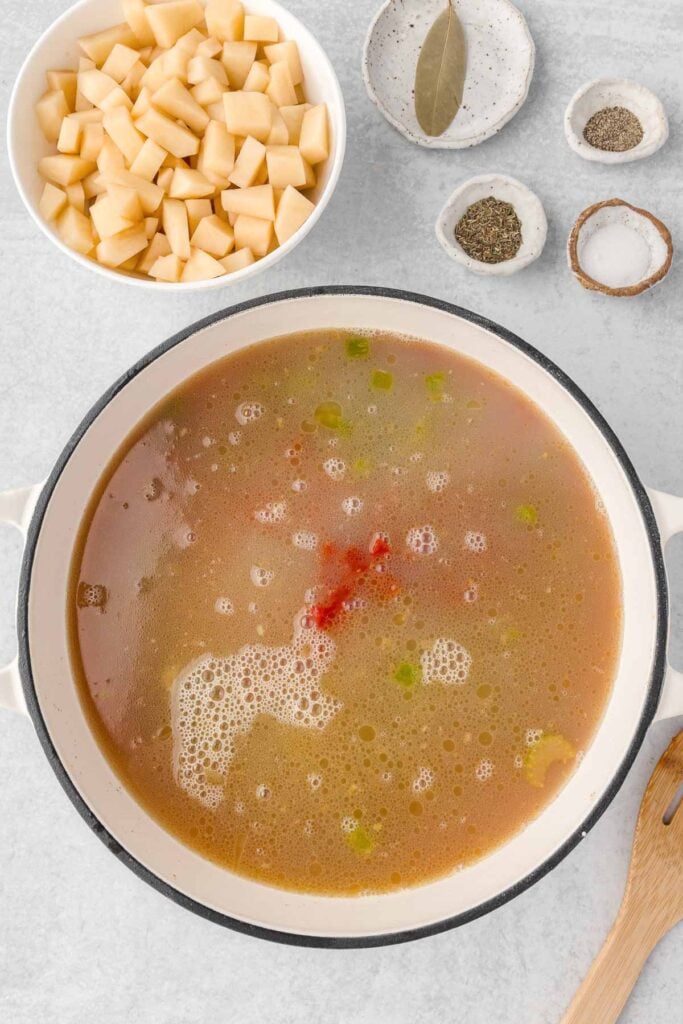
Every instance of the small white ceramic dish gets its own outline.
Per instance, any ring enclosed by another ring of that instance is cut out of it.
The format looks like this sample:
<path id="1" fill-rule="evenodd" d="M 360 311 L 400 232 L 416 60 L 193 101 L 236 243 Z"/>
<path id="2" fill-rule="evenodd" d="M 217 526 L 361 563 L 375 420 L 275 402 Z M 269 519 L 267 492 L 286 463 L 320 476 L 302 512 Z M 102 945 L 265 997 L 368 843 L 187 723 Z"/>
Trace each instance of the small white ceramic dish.
<path id="1" fill-rule="evenodd" d="M 524 268 L 539 257 L 544 247 L 547 235 L 547 220 L 541 201 L 529 188 L 514 178 L 503 175 L 490 174 L 473 177 L 465 182 L 452 193 L 437 219 L 436 232 L 439 242 L 450 257 L 475 273 L 483 275 L 508 276 Z M 455 229 L 467 209 L 474 203 L 491 196 L 513 205 L 522 225 L 522 243 L 516 256 L 506 261 L 490 264 L 471 258 L 455 239 Z"/>
<path id="2" fill-rule="evenodd" d="M 335 72 L 324 50 L 312 34 L 296 17 L 274 0 L 247 0 L 246 7 L 250 13 L 273 16 L 278 22 L 284 36 L 297 42 L 304 71 L 307 94 L 312 103 L 327 103 L 330 121 L 331 153 L 323 168 L 316 188 L 310 195 L 316 206 L 310 217 L 286 243 L 242 270 L 210 280 L 181 283 L 164 283 L 107 268 L 67 247 L 52 226 L 39 213 L 38 204 L 44 183 L 37 170 L 38 160 L 56 150 L 43 137 L 34 112 L 35 103 L 47 88 L 45 75 L 47 70 L 75 67 L 80 55 L 77 38 L 120 23 L 123 19 L 120 0 L 81 0 L 53 23 L 38 40 L 26 58 L 17 78 L 10 98 L 7 129 L 7 143 L 10 164 L 16 185 L 27 209 L 44 234 L 66 255 L 81 265 L 111 280 L 159 291 L 196 291 L 214 289 L 238 283 L 272 266 L 295 248 L 319 220 L 336 187 L 344 158 L 346 131 L 344 99 Z"/>
<path id="3" fill-rule="evenodd" d="M 479 144 L 495 134 L 513 117 L 525 102 L 534 70 L 535 46 L 523 15 L 509 0 L 454 0 L 456 12 L 462 23 L 467 45 L 467 69 L 462 106 L 448 129 L 439 137 L 426 136 L 419 125 L 414 110 L 414 79 L 419 53 L 429 28 L 446 5 L 446 0 L 388 0 L 377 14 L 368 31 L 363 54 L 363 75 L 369 96 L 387 120 L 410 141 L 431 148 L 466 148 Z"/>
<path id="4" fill-rule="evenodd" d="M 665 225 L 651 213 L 616 198 L 595 204 L 582 212 L 576 222 L 569 238 L 568 249 L 569 266 L 583 287 L 612 296 L 635 296 L 661 281 L 670 268 L 673 255 L 672 237 Z"/>
<path id="5" fill-rule="evenodd" d="M 572 98 L 565 113 L 565 134 L 570 147 L 583 158 L 589 161 L 611 164 L 625 163 L 645 158 L 653 154 L 666 142 L 669 132 L 667 115 L 658 97 L 645 86 L 624 79 L 605 78 L 594 80 L 583 85 Z M 590 118 L 605 107 L 625 107 L 637 117 L 643 128 L 643 138 L 637 146 L 622 152 L 605 151 L 590 145 L 584 137 L 584 130 Z"/>

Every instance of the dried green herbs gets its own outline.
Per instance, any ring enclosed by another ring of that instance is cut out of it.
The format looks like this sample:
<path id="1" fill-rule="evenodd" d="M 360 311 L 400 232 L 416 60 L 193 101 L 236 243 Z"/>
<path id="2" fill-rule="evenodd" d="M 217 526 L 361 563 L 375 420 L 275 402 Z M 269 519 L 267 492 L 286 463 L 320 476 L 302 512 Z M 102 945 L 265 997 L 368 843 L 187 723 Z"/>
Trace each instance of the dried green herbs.
<path id="1" fill-rule="evenodd" d="M 516 255 L 522 243 L 522 226 L 519 218 L 511 203 L 502 201 L 492 196 L 481 199 L 469 206 L 455 228 L 455 239 L 469 257 L 484 263 L 493 264 L 509 260 Z"/>
<path id="2" fill-rule="evenodd" d="M 604 151 L 615 152 L 623 152 L 632 149 L 642 141 L 644 133 L 640 120 L 629 110 L 622 106 L 605 107 L 596 112 L 588 121 L 584 129 L 584 139 L 593 147 Z"/>
<path id="3" fill-rule="evenodd" d="M 448 0 L 448 6 L 438 17 L 428 32 L 421 49 L 416 69 L 415 86 L 415 109 L 417 120 L 425 133 L 433 137 L 442 135 L 454 119 L 461 105 L 466 71 L 466 44 L 462 25 L 455 12 L 452 0 Z"/>

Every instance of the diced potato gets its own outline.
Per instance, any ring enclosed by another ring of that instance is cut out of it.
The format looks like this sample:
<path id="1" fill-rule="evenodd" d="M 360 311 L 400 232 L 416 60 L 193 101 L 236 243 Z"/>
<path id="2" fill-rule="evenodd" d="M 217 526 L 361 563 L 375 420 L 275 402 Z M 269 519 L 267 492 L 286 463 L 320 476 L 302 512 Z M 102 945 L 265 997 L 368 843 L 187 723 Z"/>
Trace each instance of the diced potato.
<path id="1" fill-rule="evenodd" d="M 57 229 L 63 241 L 67 246 L 84 255 L 90 253 L 94 246 L 95 242 L 91 220 L 72 206 L 67 205 L 57 219 Z"/>
<path id="2" fill-rule="evenodd" d="M 193 233 L 191 239 L 191 245 L 202 250 L 217 259 L 224 257 L 234 247 L 234 232 L 228 224 L 213 214 L 202 219 Z"/>
<path id="3" fill-rule="evenodd" d="M 97 157 L 97 167 L 100 172 L 104 174 L 108 174 L 112 171 L 125 168 L 125 159 L 123 154 L 109 136 L 105 134 L 100 151 Z"/>
<path id="4" fill-rule="evenodd" d="M 133 104 L 130 98 L 120 85 L 116 85 L 115 88 L 106 94 L 99 104 L 100 109 L 104 111 L 121 106 L 130 110 Z"/>
<path id="5" fill-rule="evenodd" d="M 179 282 L 180 280 L 184 265 L 182 260 L 176 255 L 172 253 L 167 255 L 159 257 L 148 271 L 149 275 L 160 281 L 175 283 Z"/>
<path id="6" fill-rule="evenodd" d="M 222 43 L 215 36 L 210 36 L 197 45 L 196 54 L 212 58 L 222 54 Z"/>
<path id="7" fill-rule="evenodd" d="M 84 123 L 82 129 L 80 155 L 83 159 L 96 162 L 104 142 L 104 130 L 102 122 Z"/>
<path id="8" fill-rule="evenodd" d="M 102 66 L 114 47 L 118 43 L 135 49 L 139 49 L 139 41 L 129 25 L 124 22 L 109 28 L 81 38 L 77 41 L 85 54 L 98 66 Z"/>
<path id="9" fill-rule="evenodd" d="M 266 152 L 266 162 L 269 182 L 275 188 L 280 188 L 284 189 L 289 185 L 296 187 L 305 185 L 307 176 L 302 155 L 296 146 L 283 145 L 285 146 L 268 146 Z"/>
<path id="10" fill-rule="evenodd" d="M 235 139 L 227 130 L 225 124 L 211 119 L 208 124 L 200 145 L 197 167 L 214 185 L 222 186 L 224 181 L 226 188 L 229 176 L 235 166 Z"/>
<path id="11" fill-rule="evenodd" d="M 226 88 L 228 87 L 228 80 L 226 71 L 223 65 L 220 61 L 199 55 L 190 58 L 187 69 L 187 79 L 190 84 L 194 85 L 198 84 L 208 78 L 213 77 L 222 85 Z"/>
<path id="12" fill-rule="evenodd" d="M 224 43 L 222 57 L 222 62 L 227 74 L 230 88 L 234 90 L 240 90 L 256 57 L 257 47 L 256 43 L 240 41 L 229 41 Z"/>
<path id="13" fill-rule="evenodd" d="M 261 168 L 265 165 L 266 153 L 266 148 L 261 142 L 248 135 L 241 148 L 235 163 L 234 168 L 228 177 L 229 181 L 242 190 L 254 184 Z"/>
<path id="14" fill-rule="evenodd" d="M 273 221 L 242 214 L 239 214 L 235 221 L 234 228 L 235 246 L 239 249 L 245 247 L 249 247 L 254 255 L 261 257 L 267 254 L 273 240 Z"/>
<path id="15" fill-rule="evenodd" d="M 124 17 L 142 47 L 147 47 L 154 44 L 155 39 L 145 13 L 146 7 L 144 0 L 122 0 L 122 9 Z M 144 59 L 142 52 L 140 57 Z"/>
<path id="16" fill-rule="evenodd" d="M 219 121 L 224 124 L 226 123 L 225 114 L 225 109 L 222 100 L 215 103 L 208 104 L 205 109 L 211 120 Z"/>
<path id="17" fill-rule="evenodd" d="M 309 164 L 315 165 L 329 158 L 329 139 L 327 109 L 325 104 L 320 104 L 310 108 L 304 115 L 302 123 L 299 145 L 302 155 Z"/>
<path id="18" fill-rule="evenodd" d="M 150 108 L 136 120 L 136 128 L 172 154 L 178 157 L 190 156 L 197 153 L 199 148 L 199 140 L 192 132 L 152 108 Z"/>
<path id="19" fill-rule="evenodd" d="M 254 41 L 260 43 L 276 43 L 279 39 L 279 28 L 277 22 L 274 17 L 252 15 L 246 14 L 244 18 L 244 22 L 243 39 L 249 41 Z"/>
<path id="20" fill-rule="evenodd" d="M 132 98 L 137 97 L 140 91 L 141 85 L 146 69 L 145 65 L 139 60 L 131 69 L 127 75 L 121 83 L 121 88 Z"/>
<path id="21" fill-rule="evenodd" d="M 245 91 L 265 92 L 270 82 L 270 76 L 269 71 L 266 65 L 259 61 L 255 61 L 252 65 L 242 88 Z"/>
<path id="22" fill-rule="evenodd" d="M 145 139 L 137 129 L 129 111 L 123 107 L 115 107 L 114 109 L 106 111 L 103 120 L 103 126 L 106 133 L 114 142 L 123 154 L 127 163 L 131 165 L 144 145 Z"/>
<path id="23" fill-rule="evenodd" d="M 57 140 L 57 149 L 62 153 L 80 154 L 82 126 L 78 118 L 73 115 L 67 115 L 62 121 L 58 139 Z"/>
<path id="24" fill-rule="evenodd" d="M 102 72 L 113 78 L 117 83 L 121 84 L 132 68 L 139 60 L 139 53 L 137 50 L 117 42 L 112 49 L 102 67 Z"/>
<path id="25" fill-rule="evenodd" d="M 140 91 L 131 111 L 132 118 L 136 119 L 148 110 L 151 105 L 151 91 L 147 86 L 143 86 Z"/>
<path id="26" fill-rule="evenodd" d="M 55 220 L 64 209 L 68 201 L 65 192 L 48 181 L 44 187 L 39 203 L 39 208 L 40 212 L 45 219 L 49 221 Z"/>
<path id="27" fill-rule="evenodd" d="M 202 21 L 204 17 L 204 10 L 198 0 L 172 0 L 170 2 L 148 5 L 145 10 L 146 17 L 157 44 L 162 47 L 169 48 L 183 35 Z"/>
<path id="28" fill-rule="evenodd" d="M 314 188 L 317 183 L 316 173 L 309 163 L 305 160 L 303 160 L 305 172 L 306 172 L 306 179 L 305 184 L 299 187 L 299 191 L 305 191 Z"/>
<path id="29" fill-rule="evenodd" d="M 76 97 L 74 108 L 75 112 L 82 112 L 92 108 L 93 104 L 83 96 L 78 87 L 78 75 L 85 70 L 90 70 L 95 68 L 95 63 L 87 58 L 80 56 L 78 64 Z"/>
<path id="30" fill-rule="evenodd" d="M 170 245 L 166 236 L 158 231 L 152 238 L 147 248 L 139 258 L 136 267 L 137 270 L 143 273 L 149 273 L 150 269 L 158 258 L 171 254 Z"/>
<path id="31" fill-rule="evenodd" d="M 36 104 L 35 110 L 43 133 L 48 142 L 56 143 L 59 138 L 63 120 L 69 115 L 70 111 L 66 96 L 62 90 L 50 90 L 41 97 Z"/>
<path id="32" fill-rule="evenodd" d="M 186 201 L 189 232 L 192 237 L 198 225 L 202 219 L 213 215 L 214 211 L 211 200 L 204 198 L 202 199 L 190 199 Z"/>
<path id="33" fill-rule="evenodd" d="M 189 54 L 190 57 L 195 55 L 201 43 L 206 41 L 206 36 L 197 28 L 193 28 L 179 38 L 175 45 Z"/>
<path id="34" fill-rule="evenodd" d="M 266 141 L 268 145 L 289 145 L 289 132 L 286 124 L 280 113 L 279 109 L 273 105 L 271 111 L 272 122 L 270 133 Z"/>
<path id="35" fill-rule="evenodd" d="M 270 80 L 266 92 L 274 104 L 278 107 L 297 104 L 297 98 L 290 72 L 289 65 L 285 59 L 274 63 L 270 67 Z"/>
<path id="36" fill-rule="evenodd" d="M 156 179 L 158 186 L 164 190 L 167 194 L 169 192 L 171 183 L 173 176 L 174 169 L 170 167 L 163 167 L 158 173 Z"/>
<path id="37" fill-rule="evenodd" d="M 82 179 L 86 199 L 90 200 L 98 196 L 107 192 L 107 184 L 105 178 L 98 170 Z"/>
<path id="38" fill-rule="evenodd" d="M 134 271 L 137 265 L 139 255 L 134 255 L 119 265 L 118 269 L 121 271 Z"/>
<path id="39" fill-rule="evenodd" d="M 117 83 L 110 76 L 95 68 L 79 72 L 78 77 L 78 90 L 81 95 L 95 106 L 100 107 L 102 102 L 109 93 L 117 87 Z"/>
<path id="40" fill-rule="evenodd" d="M 138 193 L 144 214 L 154 214 L 163 199 L 163 189 L 157 185 L 124 169 L 117 169 L 107 174 L 108 183 L 132 188 Z"/>
<path id="41" fill-rule="evenodd" d="M 162 224 L 173 253 L 185 261 L 190 258 L 189 228 L 185 203 L 178 199 L 168 198 L 163 200 L 162 209 Z"/>
<path id="42" fill-rule="evenodd" d="M 65 190 L 69 204 L 82 213 L 85 213 L 86 198 L 82 181 L 78 181 L 70 185 L 67 185 Z"/>
<path id="43" fill-rule="evenodd" d="M 127 218 L 123 217 L 115 207 L 110 196 L 105 195 L 92 205 L 89 212 L 98 235 L 102 241 L 117 234 L 134 226 L 134 222 Z"/>
<path id="44" fill-rule="evenodd" d="M 275 212 L 273 188 L 270 184 L 224 190 L 221 195 L 224 209 L 235 214 L 244 214 L 250 217 L 263 219 L 271 221 L 275 220 Z M 251 246 L 253 253 L 258 251 Z"/>
<path id="45" fill-rule="evenodd" d="M 101 240 L 96 247 L 96 257 L 98 262 L 113 268 L 118 267 L 147 247 L 147 239 L 142 225 L 136 225 L 108 238 Z"/>
<path id="46" fill-rule="evenodd" d="M 147 86 L 153 93 L 169 78 L 177 78 L 186 84 L 189 64 L 192 55 L 175 45 L 172 49 L 162 52 L 148 67 L 141 79 L 141 85 Z"/>
<path id="47" fill-rule="evenodd" d="M 298 49 L 296 42 L 292 40 L 288 40 L 264 46 L 264 53 L 269 63 L 273 64 L 283 60 L 287 62 L 290 72 L 291 80 L 294 86 L 303 82 L 303 72 Z"/>
<path id="48" fill-rule="evenodd" d="M 164 159 L 163 168 L 169 167 L 174 169 L 177 167 L 189 167 L 190 165 L 187 159 L 180 158 L 170 153 L 167 153 Z"/>
<path id="49" fill-rule="evenodd" d="M 288 105 L 279 108 L 279 112 L 287 127 L 289 134 L 288 143 L 292 145 L 299 145 L 301 128 L 304 116 L 307 110 L 311 109 L 310 104 L 303 104 Z"/>
<path id="50" fill-rule="evenodd" d="M 74 111 L 75 105 L 77 86 L 77 72 L 70 70 L 49 70 L 46 74 L 48 89 L 52 91 L 59 91 L 63 92 L 70 111 Z"/>
<path id="51" fill-rule="evenodd" d="M 179 79 L 173 78 L 164 83 L 152 96 L 151 102 L 158 109 L 174 118 L 184 121 L 190 130 L 196 134 L 203 133 L 209 121 L 207 113 L 186 88 Z"/>
<path id="52" fill-rule="evenodd" d="M 278 205 L 274 227 L 278 243 L 282 245 L 303 225 L 315 208 L 313 203 L 305 197 L 292 186 L 288 186 L 285 190 Z"/>
<path id="53" fill-rule="evenodd" d="M 181 276 L 181 281 L 185 282 L 212 279 L 221 276 L 225 273 L 225 269 L 220 263 L 207 253 L 199 249 L 192 248 L 190 257 L 182 271 Z"/>
<path id="54" fill-rule="evenodd" d="M 201 198 L 213 195 L 215 191 L 215 186 L 203 176 L 199 170 L 188 168 L 176 168 L 173 173 L 169 191 L 170 198 L 187 199 Z"/>
<path id="55" fill-rule="evenodd" d="M 41 175 L 45 178 L 59 185 L 66 186 L 84 178 L 95 170 L 96 165 L 92 161 L 83 160 L 80 156 L 64 154 L 45 156 L 39 161 L 38 168 Z"/>
<path id="56" fill-rule="evenodd" d="M 84 127 L 89 124 L 102 124 L 104 112 L 97 108 L 91 106 L 89 109 L 81 111 L 76 111 L 69 116 L 75 119 Z"/>
<path id="57" fill-rule="evenodd" d="M 145 233 L 148 239 L 151 240 L 157 232 L 159 222 L 159 218 L 155 217 L 144 217 L 144 223 Z"/>
<path id="58" fill-rule="evenodd" d="M 209 77 L 191 88 L 190 92 L 197 103 L 204 107 L 210 104 L 222 101 L 222 95 L 225 90 L 215 77 Z"/>
<path id="59" fill-rule="evenodd" d="M 254 263 L 255 259 L 251 251 L 248 247 L 244 247 L 222 258 L 220 261 L 227 273 L 233 273 L 244 268 Z"/>
<path id="60" fill-rule="evenodd" d="M 234 0 L 208 0 L 205 10 L 205 19 L 209 35 L 221 41 L 228 41 L 241 40 L 243 36 L 244 22 L 244 10 L 242 4 Z"/>
<path id="61" fill-rule="evenodd" d="M 259 185 L 263 185 L 268 183 L 268 176 L 267 167 L 264 161 L 257 174 L 253 184 L 256 186 Z"/>
<path id="62" fill-rule="evenodd" d="M 150 138 L 145 139 L 141 148 L 137 155 L 131 164 L 130 169 L 132 173 L 141 177 L 151 182 L 161 167 L 166 156 L 166 151 Z"/>
<path id="63" fill-rule="evenodd" d="M 227 131 L 235 135 L 252 136 L 263 143 L 270 133 L 272 123 L 271 110 L 271 104 L 267 96 L 261 93 L 237 91 L 224 94 L 223 99 Z"/>
<path id="64" fill-rule="evenodd" d="M 139 194 L 133 189 L 129 187 L 113 184 L 108 185 L 108 194 L 114 208 L 120 215 L 133 223 L 144 220 L 144 213 Z"/>

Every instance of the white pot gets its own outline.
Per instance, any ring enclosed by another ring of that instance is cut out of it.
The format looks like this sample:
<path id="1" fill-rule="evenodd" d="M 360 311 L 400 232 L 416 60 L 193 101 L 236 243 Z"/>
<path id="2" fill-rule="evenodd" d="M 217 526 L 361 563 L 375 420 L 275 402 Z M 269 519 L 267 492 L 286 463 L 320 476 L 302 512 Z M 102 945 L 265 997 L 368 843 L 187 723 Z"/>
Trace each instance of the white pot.
<path id="1" fill-rule="evenodd" d="M 504 903 L 552 869 L 586 833 L 609 804 L 624 779 L 652 721 L 683 713 L 683 676 L 666 664 L 668 605 L 662 544 L 683 527 L 683 499 L 645 490 L 617 438 L 578 387 L 545 357 L 505 330 L 446 303 L 406 293 L 380 289 L 341 287 L 303 290 L 259 299 L 219 312 L 182 332 L 141 360 L 104 395 L 79 426 L 44 486 L 0 496 L 0 516 L 27 533 L 18 604 L 19 659 L 0 674 L 0 702 L 30 714 L 48 759 L 74 805 L 107 846 L 138 875 L 175 900 L 213 920 L 261 936 L 304 944 L 350 946 L 397 942 L 461 924 Z M 157 825 L 122 785 L 96 743 L 81 706 L 70 664 L 65 609 L 70 559 L 81 517 L 100 475 L 133 427 L 167 392 L 211 362 L 238 348 L 287 332 L 328 327 L 398 331 L 435 341 L 473 358 L 510 380 L 544 410 L 578 452 L 602 499 L 613 530 L 623 582 L 624 641 L 612 694 L 596 736 L 577 769 L 550 805 L 510 841 L 474 865 L 423 886 L 388 894 L 343 898 L 290 893 L 243 878 L 202 858 Z"/>

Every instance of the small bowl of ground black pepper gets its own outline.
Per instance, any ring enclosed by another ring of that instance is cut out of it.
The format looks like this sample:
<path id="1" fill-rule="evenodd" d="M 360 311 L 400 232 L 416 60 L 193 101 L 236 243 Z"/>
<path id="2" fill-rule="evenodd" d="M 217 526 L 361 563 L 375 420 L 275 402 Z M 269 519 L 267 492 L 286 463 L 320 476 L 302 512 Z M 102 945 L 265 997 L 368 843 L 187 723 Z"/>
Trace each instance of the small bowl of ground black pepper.
<path id="1" fill-rule="evenodd" d="M 645 86 L 623 79 L 604 78 L 593 81 L 581 87 L 572 99 L 565 114 L 565 134 L 570 147 L 585 160 L 609 164 L 624 163 L 645 158 L 657 151 L 667 140 L 669 131 L 667 115 L 658 97 Z"/>
<path id="2" fill-rule="evenodd" d="M 462 184 L 450 197 L 439 215 L 436 226 L 437 238 L 448 255 L 474 273 L 485 275 L 507 276 L 527 266 L 541 255 L 547 236 L 547 221 L 543 207 L 538 197 L 522 183 L 508 176 L 491 174 L 474 177 Z"/>

